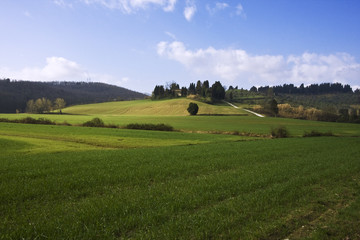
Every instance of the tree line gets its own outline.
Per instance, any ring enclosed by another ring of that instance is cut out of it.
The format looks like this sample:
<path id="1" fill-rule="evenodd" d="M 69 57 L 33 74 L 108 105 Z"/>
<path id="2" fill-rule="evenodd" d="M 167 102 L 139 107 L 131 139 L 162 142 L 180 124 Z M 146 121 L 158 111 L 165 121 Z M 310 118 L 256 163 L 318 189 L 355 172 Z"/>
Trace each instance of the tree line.
<path id="1" fill-rule="evenodd" d="M 305 87 L 303 83 L 298 87 L 293 84 L 285 84 L 271 87 L 267 86 L 262 86 L 258 88 L 257 89 L 254 85 L 249 91 L 262 93 L 266 94 L 271 88 L 274 94 L 309 94 L 313 95 L 324 94 L 347 93 L 353 93 L 353 91 L 350 85 L 343 85 L 340 83 L 322 83 L 320 84 L 312 84 Z M 355 90 L 358 91 L 360 90 Z"/>
<path id="2" fill-rule="evenodd" d="M 27 102 L 26 112 L 31 113 L 38 113 L 36 114 L 48 113 L 53 110 L 59 110 L 60 113 L 62 113 L 61 111 L 66 105 L 66 103 L 64 99 L 60 98 L 58 98 L 52 102 L 52 101 L 48 99 L 43 97 L 44 98 L 39 98 L 36 100 L 34 100 L 32 99 Z"/>
<path id="3" fill-rule="evenodd" d="M 194 83 L 190 83 L 189 87 L 181 87 L 175 82 L 168 84 L 164 87 L 164 85 L 156 85 L 152 93 L 152 98 L 153 100 L 170 98 L 185 97 L 192 95 L 196 97 L 200 100 L 207 102 L 219 101 L 225 98 L 225 89 L 222 84 L 218 81 L 211 85 L 211 88 L 208 80 L 202 81 L 198 80 L 196 84 Z"/>

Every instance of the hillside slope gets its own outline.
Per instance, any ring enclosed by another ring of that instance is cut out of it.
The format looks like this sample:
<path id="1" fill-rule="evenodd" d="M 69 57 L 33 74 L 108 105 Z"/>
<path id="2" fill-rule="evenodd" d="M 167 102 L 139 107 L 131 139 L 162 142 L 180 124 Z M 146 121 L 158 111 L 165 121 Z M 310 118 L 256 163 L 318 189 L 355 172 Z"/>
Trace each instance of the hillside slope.
<path id="1" fill-rule="evenodd" d="M 96 114 L 105 115 L 150 115 L 173 116 L 184 116 L 189 115 L 187 108 L 190 102 L 195 102 L 199 105 L 199 110 L 198 114 L 248 114 L 240 109 L 236 109 L 226 104 L 222 105 L 212 105 L 183 98 L 179 99 L 174 99 L 157 101 L 147 100 L 128 101 L 116 102 L 110 102 L 95 104 L 79 105 L 70 107 L 63 109 L 63 113 L 74 114 L 87 114 L 92 115 Z"/>
<path id="2" fill-rule="evenodd" d="M 31 99 L 35 99 L 44 97 L 53 101 L 57 98 L 62 98 L 66 101 L 67 105 L 83 104 L 119 100 L 143 99 L 146 95 L 120 87 L 112 85 L 101 83 L 71 82 L 40 82 L 20 81 L 0 80 L 0 113 L 15 113 L 17 109 L 23 112 L 26 108 L 26 102 Z"/>

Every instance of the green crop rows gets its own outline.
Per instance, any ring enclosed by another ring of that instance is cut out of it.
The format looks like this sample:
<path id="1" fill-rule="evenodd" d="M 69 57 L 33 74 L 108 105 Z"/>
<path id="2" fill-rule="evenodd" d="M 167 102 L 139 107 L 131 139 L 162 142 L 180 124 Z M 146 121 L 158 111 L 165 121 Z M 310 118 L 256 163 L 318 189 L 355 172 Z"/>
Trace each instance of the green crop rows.
<path id="1" fill-rule="evenodd" d="M 178 131 L 170 132 L 67 126 L 0 123 L 0 239 L 286 239 L 359 239 L 360 209 L 360 130 L 358 125 L 269 118 L 257 118 L 250 116 L 113 116 L 99 115 L 106 123 L 114 123 L 122 126 L 129 123 L 167 123 Z M 66 121 L 73 124 L 80 124 L 96 115 L 54 115 L 44 116 L 58 122 Z M 272 139 L 268 137 L 271 127 L 285 125 L 291 133 L 290 138 Z M 331 131 L 335 137 L 302 137 L 303 132 L 312 130 L 323 132 Z M 9 118 L 18 119 L 20 115 L 1 115 Z"/>

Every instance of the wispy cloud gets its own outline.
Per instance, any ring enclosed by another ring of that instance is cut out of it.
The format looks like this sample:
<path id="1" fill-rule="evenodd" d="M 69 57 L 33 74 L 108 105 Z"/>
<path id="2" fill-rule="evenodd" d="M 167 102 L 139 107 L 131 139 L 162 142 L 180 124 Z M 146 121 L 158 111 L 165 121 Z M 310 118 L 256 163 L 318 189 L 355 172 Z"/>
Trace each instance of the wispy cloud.
<path id="1" fill-rule="evenodd" d="M 167 12 L 171 12 L 174 11 L 176 2 L 178 1 L 176 0 L 170 0 L 166 2 L 168 3 L 167 4 L 164 8 L 163 6 L 163 10 Z"/>
<path id="2" fill-rule="evenodd" d="M 73 5 L 72 4 L 67 2 L 64 0 L 54 0 L 53 2 L 57 5 L 64 8 L 73 8 Z"/>
<path id="3" fill-rule="evenodd" d="M 107 8 L 112 9 L 118 9 L 127 14 L 130 14 L 135 12 L 141 9 L 146 9 L 150 7 L 150 6 L 161 7 L 164 11 L 169 12 L 174 11 L 177 0 L 79 0 L 87 4 L 99 4 Z"/>
<path id="4" fill-rule="evenodd" d="M 217 12 L 221 10 L 223 10 L 229 7 L 229 5 L 227 3 L 223 2 L 217 2 L 216 1 L 215 6 L 212 7 L 208 4 L 207 3 L 206 8 L 210 15 L 214 15 Z"/>
<path id="5" fill-rule="evenodd" d="M 292 55 L 288 56 L 276 55 L 252 55 L 241 49 L 216 49 L 212 47 L 205 49 L 190 50 L 181 42 L 176 41 L 172 42 L 160 42 L 157 46 L 157 53 L 159 55 L 178 62 L 185 66 L 188 70 L 198 76 L 220 78 L 230 82 L 234 81 L 249 85 L 251 84 L 256 85 L 279 84 L 279 81 L 289 82 L 297 84 L 303 83 L 306 84 L 326 82 L 356 83 L 360 77 L 360 64 L 355 61 L 354 57 L 346 53 L 339 53 L 327 55 L 322 55 L 314 53 L 305 53 L 299 56 Z"/>
<path id="6" fill-rule="evenodd" d="M 186 6 L 184 10 L 184 17 L 185 17 L 187 21 L 191 21 L 197 10 L 197 8 L 195 4 L 194 0 L 186 0 Z"/>
<path id="7" fill-rule="evenodd" d="M 236 6 L 236 15 L 240 16 L 244 18 L 245 18 L 247 17 L 243 7 L 240 3 Z"/>
<path id="8" fill-rule="evenodd" d="M 176 36 L 172 33 L 170 32 L 165 32 L 166 36 L 167 35 L 174 40 L 176 40 Z"/>

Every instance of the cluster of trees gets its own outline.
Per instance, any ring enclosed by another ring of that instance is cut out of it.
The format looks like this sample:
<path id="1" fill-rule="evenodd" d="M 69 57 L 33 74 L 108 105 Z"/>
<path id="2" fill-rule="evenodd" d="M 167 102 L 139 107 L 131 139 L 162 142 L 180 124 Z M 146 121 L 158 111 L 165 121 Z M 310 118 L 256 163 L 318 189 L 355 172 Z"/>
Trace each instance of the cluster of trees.
<path id="1" fill-rule="evenodd" d="M 59 110 L 61 114 L 61 109 L 63 109 L 66 105 L 66 104 L 65 100 L 61 98 L 57 98 L 54 102 L 50 102 L 52 101 L 48 99 L 43 97 L 44 98 L 39 98 L 36 100 L 29 100 L 27 103 L 26 111 L 29 113 L 37 113 L 39 114 L 44 113 L 48 113 L 53 110 Z"/>
<path id="2" fill-rule="evenodd" d="M 15 113 L 17 109 L 20 112 L 24 112 L 28 101 L 32 99 L 36 99 L 44 97 L 53 101 L 57 98 L 62 98 L 66 101 L 68 105 L 84 104 L 110 101 L 114 101 L 138 99 L 144 99 L 147 95 L 116 86 L 102 83 L 92 82 L 43 82 L 23 81 L 19 81 L 7 79 L 0 79 L 0 113 Z"/>
<path id="3" fill-rule="evenodd" d="M 287 84 L 276 86 L 271 87 L 267 86 L 257 88 L 254 86 L 249 90 L 252 92 L 257 92 L 261 93 L 266 94 L 268 93 L 270 89 L 276 94 L 313 94 L 311 95 L 318 94 L 323 94 L 346 93 L 353 93 L 353 91 L 350 85 L 343 85 L 340 83 L 324 83 L 320 84 L 312 84 L 305 87 L 303 83 L 298 87 L 293 84 Z"/>
<path id="4" fill-rule="evenodd" d="M 176 98 L 177 97 L 186 97 L 192 95 L 194 95 L 201 99 L 205 100 L 209 99 L 211 101 L 221 100 L 225 98 L 225 89 L 219 81 L 216 81 L 211 87 L 208 80 L 201 82 L 199 79 L 196 84 L 191 82 L 188 88 L 184 87 L 180 88 L 179 84 L 174 82 L 164 87 L 163 85 L 156 85 L 152 94 L 152 99 Z"/>
<path id="5" fill-rule="evenodd" d="M 287 118 L 303 119 L 308 120 L 318 121 L 341 122 L 345 122 L 360 123 L 360 109 L 350 108 L 351 109 L 343 108 L 345 109 L 340 109 L 335 113 L 331 111 L 321 110 L 313 107 L 305 108 L 301 105 L 296 107 L 291 105 L 287 103 L 283 104 L 277 104 L 274 99 L 263 105 L 258 105 L 253 108 L 254 111 L 265 114 L 269 115 L 282 117 Z"/>

